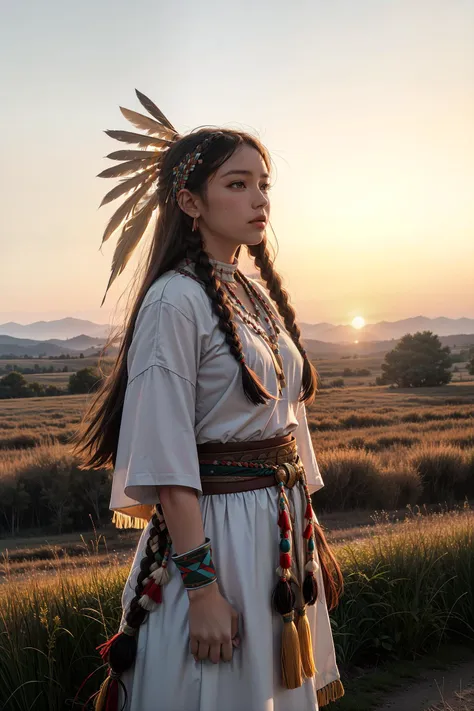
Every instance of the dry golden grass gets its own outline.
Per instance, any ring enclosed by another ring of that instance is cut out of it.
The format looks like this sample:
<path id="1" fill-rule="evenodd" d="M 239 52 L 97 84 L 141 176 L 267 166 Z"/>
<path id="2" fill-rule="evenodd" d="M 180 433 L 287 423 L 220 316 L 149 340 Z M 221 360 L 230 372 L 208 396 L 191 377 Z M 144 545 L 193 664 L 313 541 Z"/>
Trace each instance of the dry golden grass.
<path id="1" fill-rule="evenodd" d="M 308 408 L 308 421 L 318 462 L 326 485 L 315 497 L 315 505 L 318 511 L 365 509 L 394 509 L 420 503 L 452 502 L 474 497 L 474 382 L 451 384 L 443 387 L 398 390 L 385 386 L 355 386 L 323 389 L 318 392 L 314 404 Z M 29 470 L 45 473 L 49 462 L 62 461 L 66 457 L 68 444 L 82 417 L 89 396 L 64 396 L 3 401 L 0 428 L 0 484 L 16 477 L 28 477 Z M 29 516 L 21 514 L 24 526 Z M 16 529 L 14 522 L 8 524 L 11 530 Z"/>

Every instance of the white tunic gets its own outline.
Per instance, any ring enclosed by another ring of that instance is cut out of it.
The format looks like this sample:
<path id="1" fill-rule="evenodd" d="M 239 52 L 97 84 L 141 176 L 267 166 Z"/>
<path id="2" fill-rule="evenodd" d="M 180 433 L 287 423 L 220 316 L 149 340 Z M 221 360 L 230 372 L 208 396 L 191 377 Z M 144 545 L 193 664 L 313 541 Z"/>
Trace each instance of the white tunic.
<path id="1" fill-rule="evenodd" d="M 271 606 L 271 593 L 278 579 L 279 541 L 277 487 L 224 495 L 202 495 L 196 442 L 244 442 L 294 433 L 311 494 L 324 486 L 313 450 L 304 403 L 299 403 L 303 359 L 286 330 L 265 288 L 256 280 L 251 280 L 267 300 L 280 324 L 279 342 L 287 384 L 280 399 L 255 406 L 243 394 L 240 366 L 230 353 L 204 288 L 191 278 L 171 270 L 159 277 L 148 291 L 141 306 L 128 356 L 128 376 L 110 504 L 112 510 L 139 515 L 141 504 L 156 504 L 159 485 L 179 485 L 193 487 L 198 493 L 205 533 L 210 539 L 221 592 L 240 614 L 240 649 L 234 649 L 232 661 L 214 664 L 209 660 L 196 662 L 189 651 L 188 600 L 179 572 L 171 561 L 168 568 L 172 579 L 163 589 L 163 604 L 149 615 L 139 631 L 137 659 L 132 669 L 122 676 L 128 692 L 127 711 L 245 711 L 313 711 L 318 709 L 316 690 L 339 678 L 322 579 L 318 570 L 319 600 L 306 608 L 311 629 L 317 675 L 295 690 L 284 689 L 280 681 L 280 640 L 283 621 Z M 236 315 L 235 319 L 246 360 L 272 394 L 278 395 L 277 379 L 269 346 Z M 304 526 L 305 499 L 299 486 L 287 491 L 292 509 L 300 568 L 305 564 L 301 533 Z M 123 611 L 122 623 L 132 597 L 151 522 L 142 533 L 122 599 Z"/>

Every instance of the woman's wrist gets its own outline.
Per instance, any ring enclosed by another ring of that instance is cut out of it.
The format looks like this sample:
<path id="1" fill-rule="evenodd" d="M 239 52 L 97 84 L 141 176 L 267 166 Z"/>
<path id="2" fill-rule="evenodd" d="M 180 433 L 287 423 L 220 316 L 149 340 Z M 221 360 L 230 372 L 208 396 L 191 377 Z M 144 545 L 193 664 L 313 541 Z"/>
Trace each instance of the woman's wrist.
<path id="1" fill-rule="evenodd" d="M 208 584 L 204 586 L 192 589 L 187 589 L 188 596 L 189 602 L 195 601 L 199 601 L 206 598 L 214 596 L 219 589 L 217 579 Z"/>

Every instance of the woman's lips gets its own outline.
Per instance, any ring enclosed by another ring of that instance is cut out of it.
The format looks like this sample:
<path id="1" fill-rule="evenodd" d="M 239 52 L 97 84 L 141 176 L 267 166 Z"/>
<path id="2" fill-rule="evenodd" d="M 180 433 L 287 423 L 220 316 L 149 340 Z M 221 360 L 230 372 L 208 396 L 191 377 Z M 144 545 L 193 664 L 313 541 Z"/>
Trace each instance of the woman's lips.
<path id="1" fill-rule="evenodd" d="M 260 229 L 264 229 L 266 225 L 266 222 L 262 220 L 254 220 L 249 223 L 259 228 Z"/>

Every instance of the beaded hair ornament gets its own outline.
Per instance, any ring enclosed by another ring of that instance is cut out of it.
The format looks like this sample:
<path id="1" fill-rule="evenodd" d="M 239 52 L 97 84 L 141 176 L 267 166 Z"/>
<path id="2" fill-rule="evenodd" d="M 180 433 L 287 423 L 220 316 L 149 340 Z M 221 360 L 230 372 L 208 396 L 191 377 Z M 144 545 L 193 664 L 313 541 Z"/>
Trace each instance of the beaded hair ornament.
<path id="1" fill-rule="evenodd" d="M 177 193 L 184 188 L 190 173 L 193 171 L 197 164 L 201 164 L 203 160 L 200 156 L 207 147 L 212 141 L 214 139 L 221 135 L 220 133 L 215 133 L 208 137 L 190 153 L 186 154 L 185 158 L 176 166 L 173 169 L 174 178 L 171 193 L 174 199 L 176 199 Z M 168 201 L 168 195 L 166 202 Z"/>
<path id="2" fill-rule="evenodd" d="M 142 133 L 120 130 L 104 130 L 107 135 L 123 143 L 137 145 L 137 149 L 115 151 L 105 156 L 120 163 L 102 171 L 97 177 L 108 178 L 121 178 L 121 182 L 106 194 L 100 204 L 99 208 L 122 196 L 127 195 L 125 200 L 109 219 L 102 238 L 101 247 L 117 229 L 121 228 L 113 257 L 110 278 L 101 305 L 104 303 L 108 290 L 118 275 L 122 273 L 146 229 L 154 212 L 158 207 L 158 184 L 164 156 L 174 142 L 181 138 L 180 134 L 157 106 L 146 96 L 136 89 L 136 95 L 151 117 L 119 106 L 124 117 L 136 127 L 146 132 Z M 170 192 L 175 200 L 177 194 L 185 185 L 189 175 L 202 160 L 202 154 L 212 140 L 220 136 L 221 132 L 217 131 L 207 138 L 182 160 L 173 170 L 173 184 Z"/>

